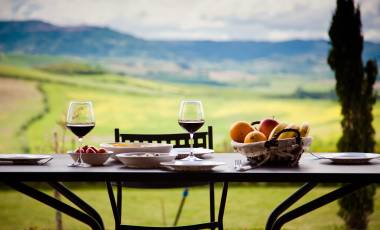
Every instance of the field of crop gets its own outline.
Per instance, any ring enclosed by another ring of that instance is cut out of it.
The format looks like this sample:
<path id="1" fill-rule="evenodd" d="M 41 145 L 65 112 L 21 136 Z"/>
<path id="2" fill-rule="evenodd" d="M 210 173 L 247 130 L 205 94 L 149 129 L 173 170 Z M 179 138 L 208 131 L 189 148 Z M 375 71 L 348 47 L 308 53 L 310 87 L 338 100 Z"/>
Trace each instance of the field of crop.
<path id="1" fill-rule="evenodd" d="M 238 120 L 244 120 L 251 121 L 273 116 L 280 120 L 293 123 L 309 122 L 312 128 L 311 134 L 314 138 L 313 151 L 334 151 L 336 142 L 340 134 L 339 116 L 339 106 L 334 100 L 308 99 L 297 99 L 278 96 L 291 94 L 297 86 L 301 85 L 305 88 L 321 88 L 325 86 L 330 89 L 332 86 L 321 81 L 313 82 L 300 79 L 274 81 L 270 86 L 246 87 L 240 88 L 190 84 L 183 85 L 157 81 L 150 81 L 133 77 L 109 74 L 89 75 L 67 75 L 48 72 L 30 67 L 1 64 L 0 68 L 1 84 L 4 90 L 0 91 L 5 109 L 1 113 L 1 122 L 8 131 L 0 134 L 3 141 L 1 151 L 15 151 L 28 150 L 32 152 L 49 152 L 54 131 L 63 132 L 58 123 L 64 120 L 65 111 L 70 100 L 79 99 L 88 99 L 94 102 L 96 118 L 96 127 L 85 140 L 89 143 L 95 144 L 101 142 L 112 141 L 112 131 L 114 127 L 119 127 L 124 131 L 145 133 L 156 132 L 173 132 L 182 131 L 176 123 L 179 101 L 185 98 L 198 98 L 203 101 L 206 114 L 206 124 L 214 126 L 215 134 L 215 146 L 217 151 L 229 151 L 228 129 L 231 123 Z M 379 108 L 377 104 L 374 111 L 375 119 L 374 125 L 377 130 L 380 126 Z M 7 91 L 22 92 L 18 97 L 7 96 Z M 12 89 L 12 87 L 20 88 L 29 87 L 29 91 L 25 90 Z M 23 94 L 29 101 L 19 99 Z M 14 109 L 6 109 L 10 104 Z M 30 112 L 20 112 L 29 108 Z M 69 138 L 73 138 L 72 134 L 66 134 Z M 380 139 L 379 133 L 375 139 Z M 23 144 L 19 144 L 21 139 Z"/>
<path id="2" fill-rule="evenodd" d="M 17 97 L 8 96 L 1 99 L 5 105 L 12 105 L 11 109 L 2 109 L 0 122 L 9 130 L 0 134 L 6 145 L 1 146 L 1 151 L 13 151 L 47 152 L 51 151 L 52 136 L 54 131 L 62 133 L 62 128 L 57 124 L 64 119 L 65 114 L 69 100 L 80 99 L 88 99 L 94 102 L 96 118 L 96 127 L 84 140 L 89 143 L 94 144 L 113 140 L 113 128 L 120 127 L 123 131 L 148 133 L 161 132 L 175 132 L 182 131 L 176 121 L 180 99 L 189 98 L 197 98 L 203 100 L 206 116 L 206 124 L 214 127 L 216 151 L 229 151 L 229 145 L 228 130 L 231 123 L 238 120 L 252 121 L 267 117 L 274 117 L 282 121 L 293 123 L 309 122 L 312 128 L 311 133 L 314 139 L 312 151 L 332 151 L 336 149 L 335 144 L 341 132 L 339 123 L 340 119 L 338 103 L 332 100 L 280 98 L 276 96 L 270 97 L 271 93 L 291 94 L 293 89 L 298 86 L 293 82 L 285 81 L 282 86 L 285 90 L 280 90 L 281 86 L 277 83 L 260 89 L 244 87 L 239 88 L 189 84 L 185 85 L 150 81 L 133 77 L 108 74 L 94 75 L 64 75 L 46 72 L 32 68 L 9 65 L 0 65 L 1 94 L 7 95 L 7 91 L 17 92 Z M 377 103 L 374 112 L 375 119 L 374 126 L 376 130 L 380 130 L 380 107 Z M 73 135 L 66 133 L 68 143 L 72 143 Z M 312 82 L 302 82 L 304 87 L 312 87 Z M 380 141 L 380 131 L 375 139 Z M 19 90 L 27 87 L 30 90 Z M 23 95 L 26 99 L 20 99 Z"/>
<path id="3" fill-rule="evenodd" d="M 231 151 L 228 130 L 231 123 L 238 120 L 253 121 L 272 116 L 284 122 L 293 123 L 309 122 L 313 139 L 312 151 L 335 151 L 337 141 L 340 135 L 340 106 L 336 101 L 325 99 L 297 99 L 290 96 L 299 87 L 309 90 L 324 92 L 333 88 L 333 81 L 290 78 L 277 79 L 268 85 L 259 85 L 219 86 L 196 84 L 184 84 L 155 81 L 129 76 L 122 76 L 110 73 L 98 74 L 64 74 L 33 67 L 38 60 L 31 58 L 2 59 L 0 61 L 0 127 L 0 153 L 14 152 L 52 153 L 53 132 L 65 137 L 65 149 L 72 149 L 75 145 L 75 137 L 62 126 L 69 101 L 77 99 L 93 100 L 96 118 L 96 128 L 84 139 L 87 144 L 96 144 L 113 141 L 113 129 L 117 127 L 126 132 L 146 133 L 171 132 L 183 132 L 176 121 L 180 99 L 191 98 L 201 99 L 204 104 L 207 125 L 213 125 L 215 150 L 219 152 Z M 231 229 L 263 229 L 265 218 L 278 202 L 295 190 L 291 187 L 236 186 L 231 189 L 226 214 L 226 228 Z M 6 190 L 0 190 L 0 196 L 4 200 L 0 204 L 1 229 L 12 229 L 16 225 L 23 229 L 36 226 L 40 229 L 52 229 L 54 224 L 53 211 L 17 193 Z M 125 211 L 135 210 L 128 219 L 129 223 L 170 225 L 179 199 L 181 191 L 174 189 L 161 194 L 154 190 L 141 192 L 136 190 L 128 191 L 129 199 L 139 199 L 138 204 Z M 342 222 L 336 215 L 338 205 L 334 203 L 288 225 L 288 229 L 342 229 Z M 207 210 L 201 208 L 207 201 L 207 188 L 197 188 L 192 191 L 188 201 L 189 205 L 184 211 L 183 223 L 189 223 L 207 216 Z M 90 188 L 85 187 L 77 191 L 104 214 L 108 228 L 112 228 L 112 217 L 105 191 L 98 187 Z M 380 152 L 380 104 L 377 103 L 374 110 L 374 125 L 376 132 L 377 152 Z M 380 196 L 378 191 L 376 199 L 376 211 L 371 220 L 371 229 L 379 229 Z M 64 218 L 65 225 L 72 229 L 82 229 L 83 227 L 70 218 Z M 55 63 L 62 59 L 51 60 L 47 57 L 41 57 L 40 61 L 46 64 Z M 320 188 L 308 198 L 324 192 L 332 188 Z M 155 208 L 150 207 L 151 203 L 144 197 L 152 197 Z M 31 206 L 38 215 L 30 215 Z M 163 204 L 166 217 L 161 217 Z M 161 211 L 153 213 L 145 212 L 152 209 Z M 241 210 L 249 210 L 249 213 L 241 213 Z M 262 200 L 270 193 L 272 197 Z M 25 220 L 19 224 L 20 218 Z"/>

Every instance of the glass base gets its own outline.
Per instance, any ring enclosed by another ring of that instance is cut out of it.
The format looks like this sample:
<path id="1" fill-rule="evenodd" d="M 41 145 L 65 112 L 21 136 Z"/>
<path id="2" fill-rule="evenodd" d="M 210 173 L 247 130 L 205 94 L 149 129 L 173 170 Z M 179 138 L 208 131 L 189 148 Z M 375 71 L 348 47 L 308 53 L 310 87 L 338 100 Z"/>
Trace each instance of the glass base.
<path id="1" fill-rule="evenodd" d="M 86 165 L 82 162 L 79 160 L 77 161 L 76 161 L 72 163 L 67 165 L 67 166 L 72 167 L 86 167 Z"/>
<path id="2" fill-rule="evenodd" d="M 85 167 L 87 166 L 82 163 L 78 163 L 74 162 L 72 164 L 68 164 L 67 166 L 72 167 Z"/>
<path id="3" fill-rule="evenodd" d="M 66 166 L 71 167 L 79 167 L 79 164 L 78 164 L 74 162 L 74 163 L 69 164 Z"/>
<path id="4" fill-rule="evenodd" d="M 201 161 L 204 159 L 201 159 L 193 155 L 190 155 L 182 159 L 180 160 L 182 161 Z"/>
<path id="5" fill-rule="evenodd" d="M 89 165 L 85 164 L 81 163 L 83 164 L 77 164 L 74 163 L 66 165 L 69 167 L 89 167 Z"/>

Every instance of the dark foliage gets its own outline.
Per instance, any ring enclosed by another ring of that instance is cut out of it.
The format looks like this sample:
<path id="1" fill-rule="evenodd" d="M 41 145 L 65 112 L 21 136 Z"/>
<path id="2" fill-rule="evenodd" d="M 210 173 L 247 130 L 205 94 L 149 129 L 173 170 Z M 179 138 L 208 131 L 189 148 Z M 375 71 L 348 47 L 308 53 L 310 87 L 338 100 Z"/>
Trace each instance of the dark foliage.
<path id="1" fill-rule="evenodd" d="M 88 64 L 82 63 L 70 63 L 66 62 L 68 63 L 58 63 L 52 64 L 45 66 L 38 67 L 38 69 L 49 72 L 68 75 L 94 75 L 103 74 L 107 72 L 99 66 L 93 66 Z"/>
<path id="2" fill-rule="evenodd" d="M 369 60 L 364 68 L 362 61 L 363 39 L 361 31 L 361 20 L 360 9 L 354 5 L 353 0 L 337 0 L 337 8 L 333 16 L 329 33 L 332 47 L 328 57 L 328 64 L 335 73 L 336 83 L 336 90 L 339 101 L 342 106 L 341 112 L 343 116 L 341 123 L 343 130 L 343 134 L 338 143 L 338 150 L 342 152 L 373 152 L 375 144 L 374 137 L 375 132 L 372 126 L 373 117 L 371 112 L 376 101 L 376 96 L 373 89 L 377 74 L 377 65 L 375 61 Z M 345 197 L 339 201 L 340 207 L 339 215 L 343 218 L 348 229 L 366 229 L 369 215 L 373 212 L 374 203 L 373 199 L 375 192 L 375 186 L 370 186 Z"/>
<path id="3" fill-rule="evenodd" d="M 327 99 L 336 100 L 337 98 L 336 92 L 333 90 L 332 90 L 325 92 L 318 92 L 308 91 L 302 88 L 303 87 L 298 87 L 293 94 L 291 98 L 304 99 Z"/>

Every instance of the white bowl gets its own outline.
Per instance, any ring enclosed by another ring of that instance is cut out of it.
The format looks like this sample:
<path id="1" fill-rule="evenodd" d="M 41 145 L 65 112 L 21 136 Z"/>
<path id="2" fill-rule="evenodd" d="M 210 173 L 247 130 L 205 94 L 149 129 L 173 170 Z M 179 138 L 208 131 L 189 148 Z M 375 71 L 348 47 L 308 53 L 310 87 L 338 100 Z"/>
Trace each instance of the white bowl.
<path id="1" fill-rule="evenodd" d="M 157 143 L 103 143 L 99 146 L 107 150 L 107 151 L 111 151 L 115 154 L 110 157 L 117 159 L 116 154 L 123 153 L 132 153 L 141 152 L 148 153 L 146 152 L 153 153 L 167 153 L 167 154 L 173 149 L 173 145 L 171 144 Z"/>
<path id="2" fill-rule="evenodd" d="M 104 164 L 113 153 L 112 152 L 108 152 L 106 153 L 82 153 L 82 158 L 83 162 L 92 166 L 100 166 Z M 67 153 L 71 156 L 74 161 L 76 161 L 79 157 L 79 153 L 71 152 Z"/>
<path id="3" fill-rule="evenodd" d="M 117 154 L 116 156 L 122 163 L 128 167 L 133 168 L 159 168 L 161 162 L 170 162 L 174 160 L 175 156 L 174 155 L 170 155 L 166 153 L 154 153 L 136 152 L 126 153 Z"/>

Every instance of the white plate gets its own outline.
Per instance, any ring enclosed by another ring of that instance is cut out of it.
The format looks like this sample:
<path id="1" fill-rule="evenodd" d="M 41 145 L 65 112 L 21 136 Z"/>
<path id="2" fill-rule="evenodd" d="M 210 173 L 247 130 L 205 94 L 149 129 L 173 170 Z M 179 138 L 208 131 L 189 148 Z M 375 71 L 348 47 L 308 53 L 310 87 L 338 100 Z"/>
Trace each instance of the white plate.
<path id="1" fill-rule="evenodd" d="M 118 159 L 115 154 L 124 153 L 144 152 L 157 153 L 168 153 L 172 150 L 173 146 L 172 144 L 158 143 L 103 143 L 99 146 L 107 150 L 107 151 L 111 151 L 114 153 L 111 157 L 114 159 L 118 160 Z M 115 146 L 115 144 L 119 144 L 121 146 Z"/>
<path id="2" fill-rule="evenodd" d="M 226 163 L 222 162 L 210 161 L 206 160 L 194 161 L 189 161 L 177 160 L 173 162 L 165 162 L 160 164 L 167 167 L 170 169 L 177 171 L 209 171 L 213 169 L 213 168 L 217 166 L 223 165 Z"/>
<path id="3" fill-rule="evenodd" d="M 376 158 L 380 158 L 380 154 L 368 153 L 362 153 L 348 152 L 345 152 L 341 153 L 330 153 L 318 154 L 319 157 L 330 160 L 334 163 L 339 164 L 365 164 L 369 163 L 369 161 Z"/>
<path id="4" fill-rule="evenodd" d="M 122 163 L 128 167 L 133 168 L 157 168 L 161 167 L 160 163 L 173 161 L 175 158 L 175 156 L 163 153 L 150 153 L 136 152 L 134 153 L 125 153 L 117 154 L 116 156 Z M 152 156 L 146 156 L 148 155 L 154 155 Z"/>
<path id="5" fill-rule="evenodd" d="M 41 160 L 45 159 L 52 158 L 52 155 L 38 154 L 0 154 L 0 161 L 8 161 L 12 162 L 16 164 L 34 164 Z"/>
<path id="6" fill-rule="evenodd" d="M 195 156 L 202 159 L 211 158 L 211 155 L 214 151 L 215 150 L 203 148 L 193 148 L 193 152 Z M 173 148 L 170 153 L 170 155 L 175 155 L 176 157 L 176 159 L 182 159 L 188 156 L 190 152 L 190 148 Z"/>

